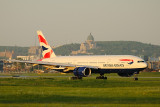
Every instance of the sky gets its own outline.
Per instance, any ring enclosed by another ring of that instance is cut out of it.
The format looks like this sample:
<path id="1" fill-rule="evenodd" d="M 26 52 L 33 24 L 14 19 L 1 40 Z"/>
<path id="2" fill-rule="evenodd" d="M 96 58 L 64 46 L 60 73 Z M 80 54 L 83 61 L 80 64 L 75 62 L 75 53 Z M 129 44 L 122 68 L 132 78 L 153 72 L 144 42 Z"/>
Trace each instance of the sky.
<path id="1" fill-rule="evenodd" d="M 55 46 L 72 43 L 83 43 L 91 32 L 96 41 L 137 41 L 150 44 L 160 45 L 160 0 L 0 0 L 0 46 L 32 46 L 39 45 L 36 31 L 41 30 L 46 38 L 50 45 Z"/>

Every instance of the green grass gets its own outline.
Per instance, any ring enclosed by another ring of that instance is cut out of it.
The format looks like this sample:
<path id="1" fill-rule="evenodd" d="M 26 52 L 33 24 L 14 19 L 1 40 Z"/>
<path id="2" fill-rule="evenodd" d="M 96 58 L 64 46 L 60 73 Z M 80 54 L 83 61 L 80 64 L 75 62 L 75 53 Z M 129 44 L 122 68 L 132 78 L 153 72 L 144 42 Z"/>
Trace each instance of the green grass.
<path id="1" fill-rule="evenodd" d="M 120 106 L 131 106 L 135 107 L 140 106 L 145 106 L 151 107 L 156 106 L 160 106 L 160 78 L 141 78 L 137 81 L 133 81 L 133 78 L 115 78 L 117 75 L 114 74 L 108 75 L 108 80 L 96 80 L 94 74 L 92 77 L 84 78 L 81 80 L 69 80 L 67 76 L 61 77 L 43 77 L 43 75 L 54 76 L 54 74 L 42 74 L 37 78 L 0 78 L 0 106 L 7 106 L 11 107 L 16 106 L 38 106 L 36 107 L 43 106 L 47 107 L 54 106 L 62 106 L 60 107 L 67 106 L 71 107 L 80 106 L 89 106 L 100 107 L 100 106 L 104 107 L 109 106 L 109 107 Z M 153 76 L 156 77 L 160 77 L 160 73 L 141 73 L 139 77 L 149 77 Z"/>

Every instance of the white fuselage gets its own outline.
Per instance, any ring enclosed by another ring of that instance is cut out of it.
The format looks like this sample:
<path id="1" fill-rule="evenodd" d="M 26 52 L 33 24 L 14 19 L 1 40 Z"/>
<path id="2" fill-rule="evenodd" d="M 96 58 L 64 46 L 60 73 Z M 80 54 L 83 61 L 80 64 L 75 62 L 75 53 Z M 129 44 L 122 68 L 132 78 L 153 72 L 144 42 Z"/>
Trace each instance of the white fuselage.
<path id="1" fill-rule="evenodd" d="M 100 55 L 96 56 L 59 56 L 52 58 L 47 58 L 42 60 L 44 61 L 56 63 L 59 63 L 72 64 L 80 66 L 82 65 L 82 66 L 86 65 L 84 66 L 95 66 L 101 69 L 135 69 L 146 68 L 147 66 L 146 62 L 142 59 L 136 56 L 128 55 Z"/>

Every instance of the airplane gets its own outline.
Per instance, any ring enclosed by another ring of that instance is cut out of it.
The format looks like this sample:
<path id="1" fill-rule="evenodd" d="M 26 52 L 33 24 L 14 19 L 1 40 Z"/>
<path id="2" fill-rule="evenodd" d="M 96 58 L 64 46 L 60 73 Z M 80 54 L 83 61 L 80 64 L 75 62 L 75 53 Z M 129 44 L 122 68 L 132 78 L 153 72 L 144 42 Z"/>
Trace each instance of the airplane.
<path id="1" fill-rule="evenodd" d="M 37 31 L 38 36 L 40 45 L 42 49 L 42 54 L 43 58 L 39 60 L 35 61 L 19 61 L 17 62 L 22 62 L 36 64 L 44 65 L 49 67 L 50 69 L 59 71 L 63 73 L 66 73 L 73 72 L 74 76 L 70 78 L 73 79 L 82 79 L 82 77 L 87 77 L 91 75 L 93 73 L 98 73 L 101 75 L 97 77 L 95 78 L 97 79 L 107 79 L 107 77 L 103 75 L 106 73 L 116 73 L 120 76 L 125 77 L 130 77 L 135 74 L 134 80 L 138 80 L 137 74 L 140 74 L 138 73 L 146 68 L 147 68 L 147 63 L 141 58 L 136 56 L 130 55 L 105 55 L 79 56 L 56 56 L 56 55 L 48 43 L 43 34 L 42 31 Z"/>

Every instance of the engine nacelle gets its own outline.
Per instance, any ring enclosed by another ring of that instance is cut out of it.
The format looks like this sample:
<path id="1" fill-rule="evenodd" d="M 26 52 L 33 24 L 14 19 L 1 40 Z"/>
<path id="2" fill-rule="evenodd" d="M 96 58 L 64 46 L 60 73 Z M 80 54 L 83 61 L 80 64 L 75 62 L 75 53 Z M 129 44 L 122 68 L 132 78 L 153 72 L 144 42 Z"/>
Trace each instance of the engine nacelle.
<path id="1" fill-rule="evenodd" d="M 124 77 L 130 77 L 135 73 L 118 73 L 119 76 Z"/>
<path id="2" fill-rule="evenodd" d="M 78 67 L 76 68 L 75 68 L 73 72 L 75 76 L 86 77 L 91 75 L 91 69 L 90 68 L 82 67 Z"/>

